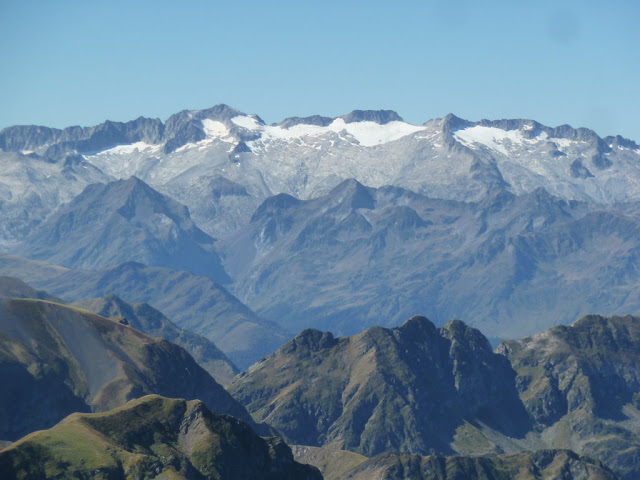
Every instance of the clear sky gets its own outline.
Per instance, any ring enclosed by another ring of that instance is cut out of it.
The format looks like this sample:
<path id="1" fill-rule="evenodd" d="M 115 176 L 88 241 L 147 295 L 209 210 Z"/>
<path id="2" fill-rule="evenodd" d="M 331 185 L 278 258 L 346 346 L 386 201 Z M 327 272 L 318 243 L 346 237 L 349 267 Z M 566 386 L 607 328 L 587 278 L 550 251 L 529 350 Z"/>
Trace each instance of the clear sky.
<path id="1" fill-rule="evenodd" d="M 466 119 L 530 118 L 551 126 L 567 123 L 591 128 L 601 135 L 620 134 L 640 143 L 640 4 L 637 0 L 583 1 L 509 1 L 436 0 L 383 2 L 373 0 L 277 1 L 184 1 L 0 0 L 0 128 L 16 124 L 37 124 L 58 127 L 99 124 L 106 119 L 125 121 L 141 116 L 165 118 L 183 109 L 203 109 L 223 102 L 248 113 L 257 113 L 269 124 L 289 116 L 340 115 L 355 109 L 392 109 L 414 124 L 453 113 Z"/>

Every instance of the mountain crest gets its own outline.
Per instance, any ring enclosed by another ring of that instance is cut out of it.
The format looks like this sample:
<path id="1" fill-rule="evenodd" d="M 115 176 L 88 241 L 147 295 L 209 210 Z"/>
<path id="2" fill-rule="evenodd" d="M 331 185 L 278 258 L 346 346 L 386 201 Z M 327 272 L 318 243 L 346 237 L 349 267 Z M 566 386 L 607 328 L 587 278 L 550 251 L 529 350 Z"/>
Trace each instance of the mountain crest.
<path id="1" fill-rule="evenodd" d="M 303 201 L 296 198 L 291 195 L 285 193 L 282 193 L 269 197 L 256 209 L 251 218 L 251 224 L 261 219 L 267 218 L 288 209 L 293 208 L 303 203 Z"/>
<path id="2" fill-rule="evenodd" d="M 325 127 L 331 124 L 335 119 L 330 117 L 326 117 L 318 115 L 314 115 L 307 117 L 290 117 L 283 120 L 278 126 L 283 128 L 288 129 L 297 125 L 313 125 L 318 126 Z"/>
<path id="3" fill-rule="evenodd" d="M 404 322 L 398 329 L 409 336 L 424 335 L 423 332 L 427 332 L 428 335 L 432 335 L 437 334 L 437 327 L 427 318 L 421 315 L 415 315 Z"/>
<path id="4" fill-rule="evenodd" d="M 375 200 L 369 189 L 355 179 L 351 178 L 345 180 L 331 190 L 329 195 L 337 202 L 341 205 L 343 205 L 355 210 L 360 208 L 367 209 L 375 209 Z"/>
<path id="5" fill-rule="evenodd" d="M 342 119 L 347 123 L 351 123 L 367 121 L 376 123 L 383 125 L 394 121 L 403 122 L 403 119 L 395 111 L 389 110 L 353 110 L 353 111 L 338 118 Z"/>
<path id="6" fill-rule="evenodd" d="M 450 451 L 455 430 L 462 422 L 481 420 L 512 435 L 518 435 L 522 426 L 523 410 L 517 398 L 513 373 L 504 358 L 486 349 L 477 347 L 476 331 L 456 320 L 440 331 L 425 317 L 415 316 L 398 328 L 371 327 L 357 335 L 336 339 L 329 333 L 307 330 L 232 382 L 229 387 L 232 394 L 247 406 L 255 418 L 266 419 L 293 443 L 345 449 L 366 455 L 374 455 L 386 450 L 398 450 L 406 452 Z"/>
<path id="7" fill-rule="evenodd" d="M 291 354 L 295 353 L 299 357 L 307 356 L 311 352 L 316 352 L 333 347 L 337 342 L 331 332 L 324 332 L 314 329 L 306 329 L 280 348 L 283 351 Z"/>

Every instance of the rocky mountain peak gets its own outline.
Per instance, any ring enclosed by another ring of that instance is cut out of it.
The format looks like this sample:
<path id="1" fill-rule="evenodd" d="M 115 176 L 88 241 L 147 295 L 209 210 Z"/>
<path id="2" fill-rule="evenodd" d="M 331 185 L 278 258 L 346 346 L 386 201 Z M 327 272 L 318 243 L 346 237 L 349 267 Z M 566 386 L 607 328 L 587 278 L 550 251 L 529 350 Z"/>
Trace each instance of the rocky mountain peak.
<path id="1" fill-rule="evenodd" d="M 444 329 L 439 330 L 425 317 L 415 316 L 396 328 L 371 327 L 357 335 L 335 339 L 331 334 L 313 330 L 307 330 L 232 382 L 229 390 L 246 405 L 255 418 L 266 419 L 292 442 L 305 445 L 324 445 L 370 455 L 386 450 L 399 450 L 407 452 L 426 452 L 435 449 L 450 451 L 453 432 L 462 419 L 472 420 L 476 418 L 514 434 L 522 430 L 523 407 L 519 406 L 512 372 L 503 357 L 492 353 L 485 338 L 475 338 L 480 333 L 461 322 L 452 322 Z"/>
<path id="2" fill-rule="evenodd" d="M 297 125 L 311 125 L 320 126 L 324 127 L 330 125 L 335 119 L 330 117 L 326 117 L 318 115 L 313 115 L 308 117 L 290 117 L 283 120 L 278 126 L 283 128 L 288 129 Z"/>
<path id="3" fill-rule="evenodd" d="M 433 336 L 438 334 L 437 327 L 426 317 L 419 315 L 415 315 L 404 322 L 398 329 L 409 338 L 418 338 L 425 335 Z"/>
<path id="4" fill-rule="evenodd" d="M 617 147 L 621 146 L 622 147 L 633 150 L 638 150 L 640 147 L 635 141 L 625 138 L 619 135 L 614 136 L 608 136 L 603 139 L 606 144 Z"/>
<path id="5" fill-rule="evenodd" d="M 302 201 L 286 193 L 282 193 L 269 197 L 256 209 L 251 218 L 252 223 L 262 219 L 267 218 L 284 210 L 296 207 L 302 203 Z"/>
<path id="6" fill-rule="evenodd" d="M 236 109 L 225 104 L 219 104 L 210 108 L 202 110 L 192 112 L 197 119 L 201 119 L 205 118 L 213 120 L 224 121 L 229 120 L 235 116 L 244 115 L 244 113 Z"/>
<path id="7" fill-rule="evenodd" d="M 440 329 L 442 336 L 454 342 L 462 343 L 475 350 L 483 351 L 488 354 L 492 353 L 492 349 L 488 340 L 480 331 L 467 325 L 467 324 L 460 320 L 455 319 L 448 322 Z"/>
<path id="8" fill-rule="evenodd" d="M 164 139 L 165 143 L 164 148 L 165 153 L 171 153 L 184 146 L 190 143 L 197 143 L 207 138 L 207 133 L 203 122 L 209 120 L 223 124 L 227 130 L 235 135 L 238 141 L 245 141 L 256 137 L 256 133 L 248 132 L 236 124 L 231 120 L 236 117 L 246 117 L 247 115 L 242 112 L 224 104 L 220 104 L 208 109 L 200 110 L 185 110 L 171 116 L 166 122 Z M 250 115 L 257 125 L 261 126 L 265 125 L 264 121 L 257 115 Z"/>
<path id="9" fill-rule="evenodd" d="M 395 111 L 389 110 L 355 110 L 340 117 L 342 119 L 347 123 L 363 122 L 366 121 L 377 123 L 383 125 L 393 121 L 397 121 L 402 122 L 403 120 Z"/>
<path id="10" fill-rule="evenodd" d="M 279 349 L 286 354 L 294 354 L 298 357 L 308 356 L 312 352 L 318 352 L 325 349 L 331 348 L 338 342 L 330 332 L 324 332 L 314 329 L 306 329 L 284 345 Z"/>
<path id="11" fill-rule="evenodd" d="M 105 184 L 93 184 L 34 230 L 16 252 L 28 257 L 52 261 L 65 266 L 93 269 L 114 265 L 132 260 L 141 260 L 151 266 L 161 266 L 193 271 L 224 283 L 229 279 L 221 265 L 219 255 L 215 252 L 214 239 L 203 232 L 193 223 L 186 207 L 169 197 L 158 192 L 136 177 L 131 177 L 126 180 L 119 180 Z M 129 248 L 132 237 L 136 239 L 135 248 Z"/>
<path id="12" fill-rule="evenodd" d="M 369 189 L 355 179 L 351 178 L 345 180 L 331 190 L 329 196 L 333 198 L 338 203 L 352 209 L 357 209 L 361 208 L 366 209 L 371 209 L 375 208 L 375 200 Z"/>
<path id="13" fill-rule="evenodd" d="M 442 128 L 445 133 L 452 133 L 459 129 L 466 128 L 473 125 L 473 122 L 468 121 L 461 118 L 452 113 L 448 113 L 443 119 L 442 122 Z"/>

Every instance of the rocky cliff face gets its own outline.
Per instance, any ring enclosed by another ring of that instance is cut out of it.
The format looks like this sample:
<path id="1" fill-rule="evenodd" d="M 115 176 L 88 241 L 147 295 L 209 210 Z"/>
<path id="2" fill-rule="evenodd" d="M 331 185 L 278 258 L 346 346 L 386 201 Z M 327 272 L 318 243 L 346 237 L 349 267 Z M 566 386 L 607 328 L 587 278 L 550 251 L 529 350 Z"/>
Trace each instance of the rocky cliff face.
<path id="1" fill-rule="evenodd" d="M 395 329 L 374 327 L 352 337 L 335 338 L 329 333 L 307 330 L 238 377 L 229 386 L 231 393 L 243 403 L 254 417 L 275 427 L 292 443 L 345 449 L 368 455 L 391 450 L 410 452 L 451 452 L 456 429 L 466 422 L 481 421 L 513 436 L 522 435 L 527 428 L 525 412 L 516 395 L 514 373 L 503 357 L 493 354 L 486 337 L 459 321 L 452 321 L 439 330 L 424 317 L 414 317 Z"/>
<path id="2" fill-rule="evenodd" d="M 629 478 L 636 478 L 640 473 L 640 430 L 637 423 L 640 418 L 640 318 L 631 316 L 608 318 L 591 314 L 568 326 L 559 326 L 520 340 L 505 341 L 496 350 L 509 359 L 517 373 L 517 386 L 526 409 L 540 436 L 549 445 L 558 448 L 571 448 L 580 453 L 596 457 L 604 461 L 612 468 Z"/>
<path id="3" fill-rule="evenodd" d="M 3 384 L 0 394 L 0 439 L 15 440 L 32 431 L 49 427 L 74 411 L 101 411 L 109 409 L 146 394 L 157 393 L 172 397 L 199 398 L 216 412 L 228 413 L 252 422 L 245 410 L 210 376 L 201 368 L 185 350 L 165 340 L 148 336 L 133 328 L 88 312 L 45 301 L 24 299 L 5 299 L 0 304 L 0 374 Z"/>
<path id="4" fill-rule="evenodd" d="M 5 479 L 32 478 L 101 478 L 113 480 L 136 478 L 167 478 L 187 480 L 245 478 L 260 480 L 321 480 L 322 476 L 316 468 L 294 462 L 290 448 L 277 438 L 264 439 L 256 435 L 246 423 L 230 416 L 213 414 L 200 400 L 189 401 L 169 399 L 154 395 L 135 400 L 115 410 L 99 414 L 73 414 L 51 429 L 32 434 L 0 452 L 0 469 Z"/>

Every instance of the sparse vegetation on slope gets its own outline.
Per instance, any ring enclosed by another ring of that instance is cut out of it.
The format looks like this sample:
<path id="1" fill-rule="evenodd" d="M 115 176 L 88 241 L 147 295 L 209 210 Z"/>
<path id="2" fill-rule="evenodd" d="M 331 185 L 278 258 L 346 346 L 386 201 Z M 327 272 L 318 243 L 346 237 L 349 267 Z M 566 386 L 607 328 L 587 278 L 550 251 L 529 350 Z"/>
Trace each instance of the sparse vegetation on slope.
<path id="1" fill-rule="evenodd" d="M 492 352 L 488 342 L 479 332 L 455 320 L 439 329 L 424 317 L 414 317 L 395 329 L 374 327 L 352 337 L 334 338 L 331 334 L 313 330 L 306 330 L 268 357 L 237 377 L 229 386 L 231 393 L 243 403 L 256 420 L 273 425 L 290 443 L 350 450 L 367 456 L 387 451 L 399 451 L 411 453 L 455 452 L 454 438 L 456 430 L 466 422 L 481 421 L 512 436 L 524 435 L 527 430 L 526 414 L 516 395 L 513 372 L 504 358 Z M 486 437 L 481 438 L 477 450 L 492 445 Z"/>
<path id="2" fill-rule="evenodd" d="M 593 315 L 580 319 L 570 326 L 559 326 L 520 340 L 504 341 L 497 350 L 509 359 L 517 373 L 517 385 L 525 407 L 541 438 L 550 446 L 557 448 L 570 448 L 580 453 L 598 458 L 627 478 L 634 479 L 640 477 L 640 317 L 605 317 Z"/>

